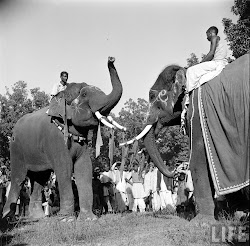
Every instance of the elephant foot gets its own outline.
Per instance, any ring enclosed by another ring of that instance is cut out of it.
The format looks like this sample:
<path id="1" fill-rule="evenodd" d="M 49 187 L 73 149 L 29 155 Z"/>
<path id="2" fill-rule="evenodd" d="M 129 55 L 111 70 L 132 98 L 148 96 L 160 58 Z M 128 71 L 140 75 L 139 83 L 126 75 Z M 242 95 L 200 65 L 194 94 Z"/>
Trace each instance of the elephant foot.
<path id="1" fill-rule="evenodd" d="M 73 215 L 67 215 L 69 216 L 62 215 L 58 215 L 59 222 L 70 223 L 75 222 L 76 221 L 76 217 Z"/>
<path id="2" fill-rule="evenodd" d="M 29 218 L 32 219 L 41 219 L 45 217 L 45 214 L 42 208 L 42 203 L 40 202 L 33 202 L 29 204 Z"/>
<path id="3" fill-rule="evenodd" d="M 34 211 L 30 212 L 29 217 L 31 219 L 41 219 L 45 218 L 45 214 L 43 210 L 42 211 L 38 210 L 36 211 Z"/>
<path id="4" fill-rule="evenodd" d="M 89 213 L 83 212 L 80 211 L 80 212 L 77 219 L 79 221 L 92 221 L 97 220 L 97 216 L 92 213 L 88 212 Z"/>
<path id="5" fill-rule="evenodd" d="M 201 214 L 199 214 L 193 218 L 190 222 L 193 226 L 206 228 L 210 228 L 211 225 L 218 224 L 218 222 L 219 221 L 215 220 L 214 216 Z"/>
<path id="6" fill-rule="evenodd" d="M 211 216 L 211 218 L 214 217 L 215 211 L 215 205 L 212 197 L 208 197 L 202 198 L 196 197 L 196 202 L 198 209 L 198 214 L 205 216 Z"/>

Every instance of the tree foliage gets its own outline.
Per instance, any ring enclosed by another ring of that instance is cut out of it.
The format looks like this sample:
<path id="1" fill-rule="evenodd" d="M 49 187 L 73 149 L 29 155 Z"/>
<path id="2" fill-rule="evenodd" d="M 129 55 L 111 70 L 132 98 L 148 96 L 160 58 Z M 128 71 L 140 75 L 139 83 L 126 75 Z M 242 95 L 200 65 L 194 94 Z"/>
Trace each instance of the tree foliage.
<path id="1" fill-rule="evenodd" d="M 188 68 L 192 66 L 196 65 L 200 63 L 199 59 L 195 53 L 191 53 L 189 58 L 187 58 L 187 67 L 185 68 Z M 200 61 L 201 60 L 207 55 L 203 54 L 202 53 L 201 57 Z"/>
<path id="2" fill-rule="evenodd" d="M 190 58 L 187 58 L 187 67 L 190 67 L 199 63 L 199 60 L 195 53 L 191 53 L 190 56 Z"/>
<path id="3" fill-rule="evenodd" d="M 226 40 L 227 40 L 229 44 L 230 50 L 232 50 L 232 55 L 236 58 L 237 58 L 245 54 L 250 51 L 250 1 L 246 0 L 235 0 L 234 2 L 234 6 L 232 6 L 231 11 L 236 15 L 240 17 L 235 25 L 230 18 L 223 18 L 224 32 L 227 35 Z"/>
<path id="4" fill-rule="evenodd" d="M 12 87 L 12 91 L 9 90 L 9 88 L 6 88 L 6 94 L 2 95 L 0 93 L 0 111 L 1 109 L 0 116 L 0 141 L 1 145 L 0 156 L 2 162 L 9 162 L 9 139 L 12 135 L 12 131 L 14 126 L 19 119 L 25 114 L 30 113 L 43 107 L 49 105 L 49 96 L 47 95 L 38 88 L 30 89 L 30 94 L 27 87 L 27 83 L 23 81 L 17 81 Z"/>
<path id="5" fill-rule="evenodd" d="M 189 155 L 189 139 L 187 135 L 183 135 L 180 131 L 180 127 L 178 126 L 171 126 L 173 127 L 164 128 L 160 133 L 157 142 L 160 152 L 165 160 L 171 165 L 175 165 L 174 164 L 179 162 L 188 161 Z"/>

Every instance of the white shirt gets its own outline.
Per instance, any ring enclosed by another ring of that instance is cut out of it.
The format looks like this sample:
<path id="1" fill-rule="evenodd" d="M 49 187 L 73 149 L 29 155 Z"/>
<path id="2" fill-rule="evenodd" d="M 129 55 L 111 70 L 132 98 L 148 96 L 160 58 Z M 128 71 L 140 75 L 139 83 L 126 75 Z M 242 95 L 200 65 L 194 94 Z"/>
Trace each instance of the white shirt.
<path id="1" fill-rule="evenodd" d="M 61 82 L 58 82 L 55 84 L 54 85 L 51 92 L 51 96 L 55 96 L 56 95 L 61 91 L 65 90 L 67 86 L 67 83 L 64 85 L 61 84 Z"/>

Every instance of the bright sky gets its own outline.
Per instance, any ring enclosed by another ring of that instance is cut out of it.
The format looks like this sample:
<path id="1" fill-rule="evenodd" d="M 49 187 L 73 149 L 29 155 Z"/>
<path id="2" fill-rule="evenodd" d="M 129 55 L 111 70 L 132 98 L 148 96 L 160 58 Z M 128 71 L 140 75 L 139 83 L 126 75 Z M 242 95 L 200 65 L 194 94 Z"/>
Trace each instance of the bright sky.
<path id="1" fill-rule="evenodd" d="M 158 75 L 165 66 L 173 63 L 186 66 L 186 60 L 193 52 L 200 58 L 201 54 L 209 52 L 209 43 L 206 39 L 205 31 L 213 25 L 218 27 L 221 38 L 225 39 L 223 32 L 222 18 L 226 17 L 236 21 L 237 17 L 232 14 L 231 9 L 235 0 L 170 0 L 160 1 L 148 0 L 126 1 L 118 0 L 114 1 L 46 0 L 8 0 L 0 2 L 0 94 L 6 94 L 5 86 L 11 88 L 16 81 L 23 80 L 28 84 L 28 90 L 37 87 L 49 94 L 54 83 L 58 81 L 60 72 L 64 70 L 69 71 L 69 82 L 85 82 L 98 87 L 108 94 L 112 90 L 107 65 L 107 56 L 114 56 L 116 60 L 115 64 L 123 86 L 123 96 L 113 112 L 117 114 L 129 98 L 133 99 L 142 98 L 148 100 L 148 92 Z"/>

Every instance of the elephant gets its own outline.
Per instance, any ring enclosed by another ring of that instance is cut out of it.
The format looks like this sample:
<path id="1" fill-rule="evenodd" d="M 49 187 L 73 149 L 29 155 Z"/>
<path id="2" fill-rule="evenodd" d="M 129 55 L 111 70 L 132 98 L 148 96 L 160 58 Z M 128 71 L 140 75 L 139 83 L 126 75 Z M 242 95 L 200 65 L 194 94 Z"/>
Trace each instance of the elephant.
<path id="1" fill-rule="evenodd" d="M 194 187 L 194 195 L 198 210 L 197 218 L 205 218 L 212 221 L 216 218 L 215 211 L 215 202 L 216 191 L 211 169 L 209 163 L 209 159 L 203 135 L 203 130 L 198 111 L 198 106 L 199 88 L 195 89 L 190 95 L 186 93 L 186 69 L 177 65 L 168 65 L 160 74 L 149 92 L 149 99 L 150 107 L 145 128 L 138 136 L 127 142 L 129 144 L 143 137 L 144 144 L 150 156 L 154 163 L 163 174 L 168 177 L 172 177 L 176 174 L 168 170 L 164 164 L 161 156 L 156 144 L 156 138 L 159 132 L 165 127 L 176 125 L 181 125 L 181 115 L 185 105 L 185 99 L 188 95 L 190 102 L 188 109 L 186 120 L 186 131 L 189 136 L 190 142 L 190 156 L 189 165 L 192 175 Z M 228 169 L 234 168 L 236 174 L 246 177 L 245 185 L 224 194 L 232 194 L 238 190 L 246 192 L 245 200 L 249 200 L 249 137 L 250 130 L 249 125 L 249 53 L 228 65 L 220 75 L 200 87 L 203 90 L 213 86 L 221 87 L 225 88 L 230 87 L 230 92 L 224 97 L 222 94 L 218 96 L 217 90 L 213 91 L 214 95 L 219 98 L 221 97 L 226 103 L 230 104 L 229 110 L 222 116 L 235 119 L 243 117 L 246 123 L 244 129 L 246 130 L 243 135 L 246 145 L 242 145 L 238 152 L 245 154 L 246 158 L 242 161 L 246 168 L 241 170 L 237 170 L 238 161 L 238 157 L 230 163 Z M 243 102 L 243 108 L 232 111 L 230 101 L 226 101 L 231 93 L 236 99 Z M 237 87 L 241 87 L 240 96 L 236 95 L 237 91 Z M 211 120 L 215 129 L 217 126 L 217 121 Z M 236 76 L 241 77 L 242 81 L 238 81 Z M 227 105 L 221 104 L 222 107 L 227 109 Z M 234 133 L 235 141 L 237 141 L 237 134 Z M 225 78 L 225 81 L 221 82 L 220 78 Z M 222 147 L 227 143 L 223 142 Z M 209 120 L 208 115 L 206 120 Z"/>
<path id="2" fill-rule="evenodd" d="M 94 219 L 95 215 L 92 212 L 93 195 L 92 190 L 92 165 L 88 149 L 88 133 L 91 131 L 97 131 L 100 121 L 113 129 L 116 127 L 105 118 L 116 105 L 119 101 L 122 95 L 123 88 L 114 64 L 115 58 L 109 56 L 108 61 L 108 65 L 112 86 L 112 90 L 110 94 L 106 95 L 103 91 L 96 87 L 83 83 L 69 83 L 66 89 L 60 92 L 52 98 L 49 106 L 29 114 L 25 115 L 19 119 L 14 128 L 10 143 L 11 173 L 11 186 L 9 195 L 3 211 L 3 218 L 7 218 L 13 216 L 20 190 L 20 186 L 27 175 L 30 179 L 32 186 L 32 191 L 29 210 L 31 216 L 39 218 L 44 216 L 41 204 L 41 189 L 48 179 L 52 169 L 55 173 L 57 178 L 60 197 L 60 209 L 59 214 L 66 218 L 74 213 L 74 198 L 72 188 L 72 174 L 74 173 L 76 185 L 78 190 L 80 208 L 78 219 Z"/>

